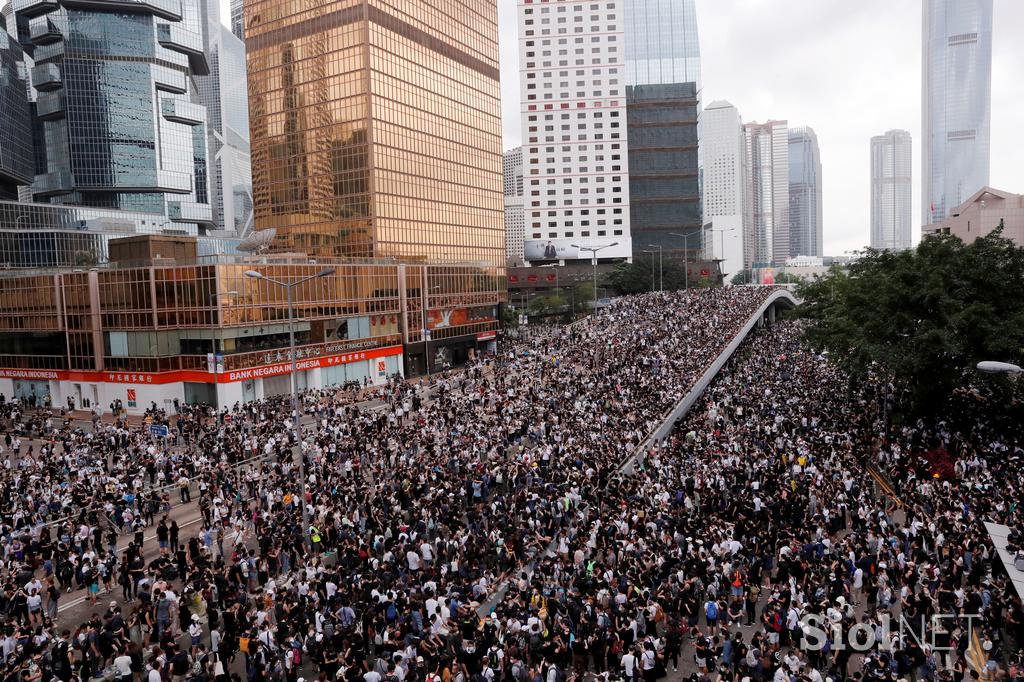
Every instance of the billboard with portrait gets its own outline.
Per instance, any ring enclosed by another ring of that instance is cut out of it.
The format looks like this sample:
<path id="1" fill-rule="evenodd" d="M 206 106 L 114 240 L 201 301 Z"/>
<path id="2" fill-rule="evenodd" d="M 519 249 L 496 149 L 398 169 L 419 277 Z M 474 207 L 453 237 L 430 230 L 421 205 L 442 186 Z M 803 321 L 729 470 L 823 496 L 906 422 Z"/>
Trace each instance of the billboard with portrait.
<path id="1" fill-rule="evenodd" d="M 545 240 L 528 240 L 524 242 L 524 259 L 531 262 L 535 261 L 558 260 L 572 260 L 580 258 L 579 249 L 573 246 L 574 240 L 570 239 L 547 239 Z"/>

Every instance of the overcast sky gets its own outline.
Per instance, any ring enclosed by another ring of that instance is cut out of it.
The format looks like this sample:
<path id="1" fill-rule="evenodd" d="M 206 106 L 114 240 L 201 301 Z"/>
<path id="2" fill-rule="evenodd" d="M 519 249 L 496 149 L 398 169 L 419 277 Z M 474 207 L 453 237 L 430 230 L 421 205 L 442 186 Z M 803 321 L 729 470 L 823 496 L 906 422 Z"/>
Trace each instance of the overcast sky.
<path id="1" fill-rule="evenodd" d="M 870 137 L 895 128 L 909 129 L 913 137 L 915 242 L 919 236 L 921 157 L 921 0 L 696 0 L 703 65 L 703 102 L 725 99 L 737 106 L 744 121 L 787 120 L 790 125 L 810 125 L 818 136 L 823 165 L 825 254 L 835 255 L 867 245 L 870 231 Z M 1024 145 L 1019 137 L 1024 106 L 1024 0 L 995 0 L 993 67 L 991 186 L 1024 194 Z M 500 25 L 504 147 L 511 148 L 521 144 L 516 0 L 498 0 Z M 229 22 L 229 0 L 221 0 L 223 21 Z"/>
<path id="2" fill-rule="evenodd" d="M 867 245 L 870 238 L 870 137 L 895 128 L 909 129 L 913 137 L 915 242 L 919 237 L 921 157 L 921 0 L 696 0 L 702 58 L 703 102 L 726 99 L 736 106 L 745 122 L 784 118 L 791 125 L 810 125 L 818 136 L 823 168 L 825 255 L 835 255 Z M 1024 106 L 1024 0 L 994 0 L 991 186 L 1024 194 L 1024 145 L 1020 133 Z M 498 0 L 500 14 L 504 140 L 506 149 L 520 145 L 518 49 L 515 0 Z"/>

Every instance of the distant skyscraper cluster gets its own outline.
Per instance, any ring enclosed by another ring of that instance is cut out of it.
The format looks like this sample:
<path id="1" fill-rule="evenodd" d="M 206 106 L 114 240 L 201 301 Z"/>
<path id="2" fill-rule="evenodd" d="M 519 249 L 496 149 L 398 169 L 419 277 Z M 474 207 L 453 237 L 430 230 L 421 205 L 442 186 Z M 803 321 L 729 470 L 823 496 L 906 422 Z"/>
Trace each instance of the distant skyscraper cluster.
<path id="1" fill-rule="evenodd" d="M 611 0 L 596 5 L 588 0 L 542 3 L 519 0 L 519 18 L 525 226 L 524 259 L 530 262 L 569 261 L 579 259 L 626 259 L 653 245 L 668 251 L 698 251 L 702 248 L 699 170 L 700 54 L 694 0 Z"/>
<path id="2" fill-rule="evenodd" d="M 734 273 L 746 265 L 769 265 L 797 255 L 822 256 L 822 167 L 817 138 L 810 127 L 789 131 L 786 121 L 744 125 L 734 105 L 718 101 L 702 111 L 701 59 L 694 0 L 616 0 L 598 4 L 582 1 L 543 3 L 519 0 L 521 62 L 525 233 L 525 259 L 533 263 L 591 258 L 596 247 L 601 259 L 627 258 L 649 248 L 701 254 L 724 262 L 723 270 Z"/>
<path id="3" fill-rule="evenodd" d="M 245 43 L 222 23 L 218 0 L 200 0 L 203 42 L 210 67 L 209 75 L 196 77 L 200 100 L 207 112 L 208 145 L 211 169 L 211 190 L 213 219 L 218 228 L 243 236 L 251 230 L 253 225 L 253 206 Z M 241 2 L 234 2 L 231 9 L 241 11 Z"/>

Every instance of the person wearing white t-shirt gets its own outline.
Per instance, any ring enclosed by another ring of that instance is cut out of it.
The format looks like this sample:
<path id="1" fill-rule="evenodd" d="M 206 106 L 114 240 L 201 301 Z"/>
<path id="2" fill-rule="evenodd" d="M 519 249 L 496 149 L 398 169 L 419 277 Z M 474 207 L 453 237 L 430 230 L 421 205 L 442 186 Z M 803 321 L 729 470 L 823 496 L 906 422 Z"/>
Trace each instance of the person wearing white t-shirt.
<path id="1" fill-rule="evenodd" d="M 128 655 L 126 650 L 122 650 L 120 654 L 114 659 L 113 663 L 117 676 L 119 682 L 131 682 L 133 678 L 131 666 L 132 662 L 131 656 Z"/>
<path id="2" fill-rule="evenodd" d="M 647 643 L 640 657 L 640 666 L 644 682 L 655 682 L 656 675 L 655 671 L 656 661 L 656 654 L 653 645 Z"/>
<path id="3" fill-rule="evenodd" d="M 621 663 L 625 678 L 628 682 L 635 679 L 636 667 L 636 657 L 632 650 L 631 650 L 622 656 Z"/>
<path id="4" fill-rule="evenodd" d="M 161 669 L 161 664 L 159 660 L 153 662 L 152 667 L 148 673 L 147 682 L 162 682 L 162 679 L 160 671 Z M 373 682 L 380 682 L 378 680 Z"/>

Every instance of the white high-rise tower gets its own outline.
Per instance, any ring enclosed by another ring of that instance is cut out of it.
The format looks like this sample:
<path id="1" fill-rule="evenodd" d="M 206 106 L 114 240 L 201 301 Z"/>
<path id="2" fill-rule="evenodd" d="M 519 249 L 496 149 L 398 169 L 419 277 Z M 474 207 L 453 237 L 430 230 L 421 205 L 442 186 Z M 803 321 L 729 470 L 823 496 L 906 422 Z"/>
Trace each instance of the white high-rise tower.
<path id="1" fill-rule="evenodd" d="M 899 250 L 910 248 L 912 241 L 912 145 L 910 133 L 904 130 L 889 130 L 885 134 L 871 138 L 871 247 L 876 249 Z"/>

